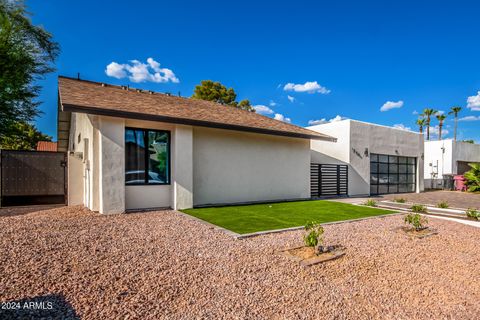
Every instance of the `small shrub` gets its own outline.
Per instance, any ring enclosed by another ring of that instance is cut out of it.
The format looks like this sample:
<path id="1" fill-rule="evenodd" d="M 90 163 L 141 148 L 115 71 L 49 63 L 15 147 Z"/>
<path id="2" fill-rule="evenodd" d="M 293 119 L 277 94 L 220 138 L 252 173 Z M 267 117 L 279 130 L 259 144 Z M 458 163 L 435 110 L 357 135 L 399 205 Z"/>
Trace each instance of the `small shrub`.
<path id="1" fill-rule="evenodd" d="M 324 231 L 323 227 L 319 223 L 312 221 L 313 222 L 309 222 L 305 225 L 305 229 L 308 233 L 304 236 L 304 241 L 306 246 L 311 247 L 317 247 L 317 246 L 322 244 L 323 242 L 323 235 Z"/>
<path id="2" fill-rule="evenodd" d="M 377 207 L 377 203 L 376 201 L 372 199 L 368 199 L 363 205 L 367 206 L 376 207 Z"/>
<path id="3" fill-rule="evenodd" d="M 418 213 L 427 213 L 427 209 L 424 205 L 416 204 L 415 204 L 410 208 L 413 212 Z"/>
<path id="4" fill-rule="evenodd" d="M 466 211 L 466 213 L 467 217 L 472 218 L 478 220 L 480 220 L 480 211 L 477 210 L 473 208 L 468 208 Z"/>
<path id="5" fill-rule="evenodd" d="M 428 223 L 428 219 L 425 217 L 417 213 L 409 213 L 409 214 L 405 216 L 404 221 L 405 223 L 410 225 L 417 231 L 419 231 L 425 228 L 426 228 L 426 224 Z"/>
<path id="6" fill-rule="evenodd" d="M 442 201 L 438 203 L 437 206 L 439 208 L 449 208 L 449 203 L 446 201 Z"/>
<path id="7" fill-rule="evenodd" d="M 406 201 L 406 199 L 404 198 L 394 198 L 393 201 L 399 203 L 405 203 Z"/>

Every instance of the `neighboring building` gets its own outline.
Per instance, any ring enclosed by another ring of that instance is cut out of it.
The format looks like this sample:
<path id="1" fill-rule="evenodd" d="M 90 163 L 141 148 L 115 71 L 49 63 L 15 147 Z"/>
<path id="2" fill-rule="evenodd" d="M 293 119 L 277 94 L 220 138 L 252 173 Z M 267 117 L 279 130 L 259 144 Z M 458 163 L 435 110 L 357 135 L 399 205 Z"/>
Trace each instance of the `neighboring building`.
<path id="1" fill-rule="evenodd" d="M 461 175 L 470 169 L 469 163 L 480 163 L 480 145 L 459 141 L 454 141 L 451 139 L 436 141 L 425 141 L 425 165 L 424 169 L 425 187 L 434 189 L 443 187 L 444 183 L 443 179 L 448 175 Z"/>
<path id="2" fill-rule="evenodd" d="M 348 166 L 348 195 L 352 196 L 410 192 L 421 192 L 424 188 L 423 177 L 423 150 L 424 146 L 423 135 L 414 132 L 363 122 L 351 120 L 345 120 L 308 127 L 308 129 L 328 135 L 334 136 L 338 139 L 336 143 L 325 141 L 311 141 L 312 163 L 327 164 L 343 164 Z"/>
<path id="3" fill-rule="evenodd" d="M 56 152 L 57 150 L 57 142 L 43 141 L 39 141 L 37 144 L 36 150 L 39 151 L 49 151 Z"/>
<path id="4" fill-rule="evenodd" d="M 310 198 L 310 139 L 333 141 L 333 137 L 253 113 L 207 101 L 184 98 L 93 82 L 59 77 L 59 100 L 58 137 L 59 151 L 68 151 L 68 201 L 70 205 L 83 204 L 92 210 L 102 213 L 120 213 L 130 209 L 165 207 L 180 209 L 205 205 Z"/>

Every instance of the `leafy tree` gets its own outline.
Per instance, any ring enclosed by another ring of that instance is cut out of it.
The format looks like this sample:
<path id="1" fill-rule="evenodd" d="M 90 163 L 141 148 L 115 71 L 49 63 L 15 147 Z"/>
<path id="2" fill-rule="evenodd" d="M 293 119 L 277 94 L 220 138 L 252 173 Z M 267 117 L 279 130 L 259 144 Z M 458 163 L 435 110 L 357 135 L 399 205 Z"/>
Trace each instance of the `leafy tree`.
<path id="1" fill-rule="evenodd" d="M 423 113 L 421 116 L 425 117 L 426 121 L 427 135 L 427 140 L 430 140 L 430 130 L 431 116 L 435 115 L 437 112 L 436 110 L 429 108 L 425 108 L 427 109 L 424 109 Z"/>
<path id="2" fill-rule="evenodd" d="M 35 150 L 38 142 L 41 141 L 51 141 L 52 137 L 44 134 L 38 130 L 35 126 L 25 122 L 13 122 L 7 130 L 9 133 L 8 135 L 0 136 L 0 149 L 25 150 Z"/>
<path id="3" fill-rule="evenodd" d="M 34 26 L 29 19 L 25 6 L 22 1 L 0 0 L 0 139 L 11 134 L 7 131 L 11 129 L 15 135 L 20 122 L 24 125 L 31 121 L 40 113 L 38 106 L 40 102 L 36 101 L 41 88 L 36 84 L 37 80 L 42 79 L 44 75 L 55 70 L 51 64 L 59 54 L 59 45 L 52 40 L 52 35 L 39 26 Z"/>
<path id="4" fill-rule="evenodd" d="M 454 141 L 456 141 L 457 135 L 457 130 L 458 118 L 458 114 L 462 109 L 462 107 L 458 106 L 453 106 L 452 108 L 451 106 L 451 111 L 448 113 L 454 115 Z"/>
<path id="5" fill-rule="evenodd" d="M 469 140 L 462 140 L 462 142 L 473 144 L 476 142 L 472 139 L 467 139 Z"/>
<path id="6" fill-rule="evenodd" d="M 436 117 L 439 122 L 439 134 L 438 136 L 440 141 L 442 138 L 442 129 L 444 122 L 445 118 L 446 120 L 446 115 L 444 114 L 437 114 Z"/>
<path id="7" fill-rule="evenodd" d="M 209 101 L 213 101 L 218 103 L 235 107 L 248 111 L 255 112 L 255 109 L 251 106 L 250 101 L 246 99 L 239 102 L 235 101 L 237 96 L 233 88 L 227 88 L 219 82 L 215 82 L 211 80 L 203 80 L 200 85 L 196 85 L 192 98 L 196 99 L 200 99 Z"/>
<path id="8" fill-rule="evenodd" d="M 480 164 L 478 163 L 471 163 L 468 165 L 472 168 L 464 174 L 464 176 L 466 180 L 466 184 L 468 188 L 468 191 L 472 192 L 476 192 L 480 191 Z"/>
<path id="9" fill-rule="evenodd" d="M 417 119 L 416 123 L 419 127 L 419 132 L 422 133 L 423 133 L 423 128 L 426 124 L 426 119 L 422 117 L 419 117 L 419 119 Z"/>

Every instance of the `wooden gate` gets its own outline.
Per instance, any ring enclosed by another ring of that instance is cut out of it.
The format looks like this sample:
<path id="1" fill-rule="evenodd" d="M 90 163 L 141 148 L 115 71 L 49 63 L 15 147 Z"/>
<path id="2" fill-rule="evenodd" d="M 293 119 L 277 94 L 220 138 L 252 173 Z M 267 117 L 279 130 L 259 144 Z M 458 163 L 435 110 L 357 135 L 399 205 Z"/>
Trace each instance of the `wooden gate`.
<path id="1" fill-rule="evenodd" d="M 311 163 L 311 198 L 329 196 L 344 196 L 348 195 L 348 165 L 323 164 Z"/>
<path id="2" fill-rule="evenodd" d="M 1 184 L 0 193 L 2 206 L 17 205 L 46 204 L 53 204 L 66 203 L 66 154 L 61 152 L 22 151 L 14 150 L 0 150 L 0 177 Z"/>

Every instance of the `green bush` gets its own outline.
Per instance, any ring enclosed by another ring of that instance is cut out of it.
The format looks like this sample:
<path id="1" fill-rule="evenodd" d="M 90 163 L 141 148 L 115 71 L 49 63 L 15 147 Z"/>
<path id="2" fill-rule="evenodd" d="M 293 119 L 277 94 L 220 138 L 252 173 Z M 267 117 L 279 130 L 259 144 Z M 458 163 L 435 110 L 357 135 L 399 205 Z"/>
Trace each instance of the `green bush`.
<path id="1" fill-rule="evenodd" d="M 309 222 L 305 225 L 305 229 L 308 233 L 304 236 L 304 241 L 306 246 L 311 247 L 315 247 L 322 244 L 323 242 L 323 236 L 324 230 L 320 223 L 319 223 L 312 221 L 313 222 Z"/>
<path id="2" fill-rule="evenodd" d="M 419 204 L 415 204 L 410 208 L 413 212 L 418 213 L 427 213 L 427 208 L 423 205 Z"/>
<path id="3" fill-rule="evenodd" d="M 404 198 L 394 198 L 393 201 L 399 203 L 405 203 L 406 201 L 406 199 Z"/>
<path id="4" fill-rule="evenodd" d="M 362 204 L 366 206 L 377 207 L 377 203 L 376 201 L 372 199 L 369 199 Z"/>
<path id="5" fill-rule="evenodd" d="M 442 201 L 438 203 L 437 206 L 439 208 L 449 208 L 449 203 L 446 201 Z"/>
<path id="6" fill-rule="evenodd" d="M 480 220 L 480 211 L 477 210 L 473 208 L 468 208 L 466 211 L 466 213 L 467 217 L 472 218 L 478 220 Z"/>
<path id="7" fill-rule="evenodd" d="M 466 184 L 469 192 L 480 192 L 480 164 L 476 163 L 472 163 L 468 165 L 472 168 L 469 171 L 464 174 L 464 176 L 466 180 Z"/>
<path id="8" fill-rule="evenodd" d="M 425 228 L 427 223 L 428 223 L 428 219 L 425 217 L 417 213 L 409 213 L 409 214 L 405 216 L 404 221 L 407 224 L 409 224 L 417 231 L 421 230 Z"/>

